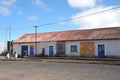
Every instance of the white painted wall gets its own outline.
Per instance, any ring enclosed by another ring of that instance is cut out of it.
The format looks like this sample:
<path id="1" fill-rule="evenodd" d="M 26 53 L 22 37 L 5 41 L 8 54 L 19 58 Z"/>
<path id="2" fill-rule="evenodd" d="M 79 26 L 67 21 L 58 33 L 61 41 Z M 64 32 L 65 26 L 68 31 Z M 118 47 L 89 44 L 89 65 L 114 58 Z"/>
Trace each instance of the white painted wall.
<path id="1" fill-rule="evenodd" d="M 78 41 L 69 41 L 67 42 L 66 43 L 66 55 L 69 56 L 80 56 L 80 42 Z M 72 45 L 77 45 L 77 52 L 71 52 L 70 47 Z"/>
<path id="2" fill-rule="evenodd" d="M 97 57 L 98 55 L 98 46 L 96 45 L 103 44 L 105 45 L 105 55 L 107 56 L 111 56 L 120 57 L 120 40 L 102 40 L 100 41 L 95 41 L 96 46 L 95 44 L 96 47 L 96 52 L 95 50 Z"/>
<path id="3" fill-rule="evenodd" d="M 37 53 L 38 51 L 37 55 L 38 54 L 42 53 L 42 48 L 45 48 L 45 55 L 49 55 L 49 46 L 53 46 L 54 50 L 54 56 L 56 53 L 56 42 L 40 42 L 39 44 L 38 42 L 37 48 L 38 46 Z"/>
<path id="4" fill-rule="evenodd" d="M 21 46 L 26 45 L 28 46 L 28 55 L 30 55 L 30 45 L 34 45 L 34 43 L 22 43 L 20 44 L 13 44 L 13 53 L 15 51 L 19 54 L 17 55 L 21 55 Z M 35 52 L 34 51 L 34 53 L 35 53 Z"/>
<path id="5" fill-rule="evenodd" d="M 53 46 L 54 50 L 54 56 L 56 53 L 56 42 L 39 42 L 41 43 L 37 43 L 37 54 L 34 55 L 40 55 L 38 54 L 42 53 L 42 48 L 45 48 L 45 54 L 48 55 L 49 55 L 49 46 Z M 26 45 L 28 45 L 28 55 L 30 55 L 30 45 L 34 45 L 34 43 L 23 43 L 19 44 L 13 44 L 13 51 L 17 51 L 18 55 L 21 55 L 21 46 Z M 34 52 L 35 54 L 35 49 Z"/>
<path id="6" fill-rule="evenodd" d="M 18 55 L 21 55 L 20 45 L 18 44 L 13 44 L 13 53 L 16 51 Z"/>
<path id="7" fill-rule="evenodd" d="M 100 44 L 104 44 L 105 46 L 105 55 L 107 56 L 111 56 L 120 57 L 120 40 L 99 40 L 95 41 L 67 41 L 66 44 L 66 55 L 69 56 L 80 56 L 80 42 L 95 42 L 95 53 L 97 57 L 98 55 L 98 45 Z M 54 46 L 54 56 L 56 53 L 56 42 L 41 42 L 37 44 L 37 54 L 43 53 L 42 52 L 42 48 L 45 48 L 45 54 L 48 55 L 49 55 L 49 46 Z M 28 54 L 30 54 L 30 45 L 33 44 L 34 46 L 34 43 L 28 43 L 24 44 L 13 44 L 13 52 L 16 51 L 17 51 L 18 54 L 21 55 L 21 46 L 24 45 L 28 45 Z M 71 52 L 70 49 L 70 45 L 77 45 L 78 51 L 76 52 Z"/>
<path id="8" fill-rule="evenodd" d="M 80 42 L 94 42 L 95 44 L 95 55 L 98 56 L 98 45 L 103 44 L 105 47 L 105 56 L 109 56 L 120 57 L 120 40 L 99 40 L 95 41 L 70 41 L 66 42 L 66 55 L 69 56 L 80 56 Z M 78 52 L 70 52 L 70 45 L 77 45 L 78 46 L 77 49 L 78 47 Z"/>

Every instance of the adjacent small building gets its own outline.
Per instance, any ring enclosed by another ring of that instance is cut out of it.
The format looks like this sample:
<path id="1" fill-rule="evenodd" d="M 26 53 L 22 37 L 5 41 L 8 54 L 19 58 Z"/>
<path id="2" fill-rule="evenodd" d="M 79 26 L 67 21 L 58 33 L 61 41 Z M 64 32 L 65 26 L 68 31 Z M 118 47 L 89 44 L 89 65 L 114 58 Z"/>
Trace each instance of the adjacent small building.
<path id="1" fill-rule="evenodd" d="M 13 51 L 17 51 L 18 55 L 23 56 L 33 56 L 43 54 L 50 56 L 48 57 L 61 56 L 75 56 L 80 57 L 78 56 L 91 57 L 120 57 L 120 27 L 113 27 L 111 28 L 104 28 L 92 29 L 74 30 L 66 31 L 56 32 L 38 33 L 37 32 L 37 37 L 35 37 L 35 34 L 25 34 L 21 37 L 13 42 Z M 37 48 L 37 49 L 35 49 L 35 44 Z M 37 42 L 36 40 L 35 38 L 37 38 Z M 34 50 L 38 50 L 36 51 Z"/>

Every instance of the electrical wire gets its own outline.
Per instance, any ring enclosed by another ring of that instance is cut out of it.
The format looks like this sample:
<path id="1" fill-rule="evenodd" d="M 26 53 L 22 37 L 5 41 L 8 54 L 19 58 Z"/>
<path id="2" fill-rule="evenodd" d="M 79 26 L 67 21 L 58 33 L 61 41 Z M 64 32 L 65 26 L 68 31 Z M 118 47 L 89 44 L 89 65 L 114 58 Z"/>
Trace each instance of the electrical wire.
<path id="1" fill-rule="evenodd" d="M 120 6 L 116 6 L 118 7 L 115 7 L 105 10 L 93 13 L 82 16 L 73 18 L 68 19 L 60 21 L 53 22 L 44 24 L 38 25 L 40 28 L 40 26 L 44 26 L 56 24 L 63 22 L 68 22 L 69 21 L 78 19 L 86 17 L 93 15 L 98 14 L 109 11 L 120 8 Z"/>

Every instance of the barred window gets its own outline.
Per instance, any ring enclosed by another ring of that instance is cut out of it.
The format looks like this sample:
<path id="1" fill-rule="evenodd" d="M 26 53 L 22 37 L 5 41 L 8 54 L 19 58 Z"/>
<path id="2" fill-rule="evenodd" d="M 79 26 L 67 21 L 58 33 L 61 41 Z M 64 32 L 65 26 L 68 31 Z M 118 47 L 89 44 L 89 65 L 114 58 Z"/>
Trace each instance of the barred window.
<path id="1" fill-rule="evenodd" d="M 71 52 L 77 52 L 77 45 L 72 45 L 70 46 L 71 50 L 70 48 Z"/>

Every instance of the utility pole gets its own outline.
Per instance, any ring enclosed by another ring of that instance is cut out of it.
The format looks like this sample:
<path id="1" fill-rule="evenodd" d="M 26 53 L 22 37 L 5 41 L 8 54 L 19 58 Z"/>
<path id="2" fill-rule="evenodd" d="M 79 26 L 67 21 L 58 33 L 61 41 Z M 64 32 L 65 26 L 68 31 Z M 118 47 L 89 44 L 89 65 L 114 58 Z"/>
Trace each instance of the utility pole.
<path id="1" fill-rule="evenodd" d="M 9 51 L 11 57 L 11 27 L 9 25 Z"/>
<path id="2" fill-rule="evenodd" d="M 6 50 L 8 50 L 8 45 L 7 47 L 8 39 L 8 28 L 6 28 Z"/>
<path id="3" fill-rule="evenodd" d="M 35 30 L 35 54 L 37 54 L 37 27 L 39 26 L 34 26 Z"/>

